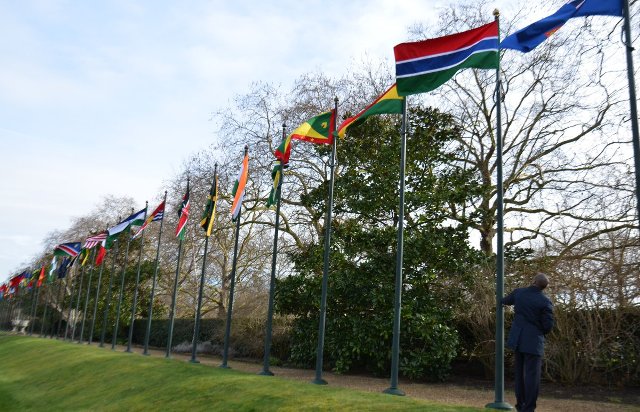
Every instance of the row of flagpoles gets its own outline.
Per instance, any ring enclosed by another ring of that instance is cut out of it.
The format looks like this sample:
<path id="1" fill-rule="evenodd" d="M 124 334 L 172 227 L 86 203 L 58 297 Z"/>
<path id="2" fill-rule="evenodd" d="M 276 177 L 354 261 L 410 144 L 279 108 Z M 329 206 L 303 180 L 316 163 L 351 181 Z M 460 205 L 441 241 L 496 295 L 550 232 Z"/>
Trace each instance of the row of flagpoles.
<path id="1" fill-rule="evenodd" d="M 327 283 L 329 270 L 336 140 L 334 136 L 343 137 L 350 126 L 358 124 L 371 115 L 402 113 L 400 168 L 399 223 L 398 227 L 392 350 L 391 385 L 385 392 L 398 395 L 405 394 L 398 387 L 401 294 L 403 281 L 402 265 L 403 257 L 404 180 L 406 163 L 407 111 L 406 96 L 435 90 L 464 68 L 496 70 L 497 196 L 496 316 L 496 351 L 495 400 L 486 406 L 495 409 L 512 409 L 504 400 L 504 316 L 501 304 L 504 283 L 502 150 L 501 109 L 503 98 L 500 94 L 500 49 L 511 49 L 525 53 L 531 51 L 572 18 L 598 15 L 624 17 L 631 113 L 637 195 L 640 194 L 640 155 L 633 69 L 629 9 L 628 0 L 575 0 L 567 3 L 555 13 L 508 36 L 501 43 L 499 37 L 499 14 L 496 9 L 494 22 L 464 32 L 433 39 L 399 44 L 394 49 L 396 65 L 396 83 L 362 111 L 336 127 L 337 99 L 334 108 L 310 119 L 288 135 L 283 124 L 282 142 L 275 152 L 275 164 L 272 171 L 273 185 L 267 203 L 276 206 L 274 238 L 263 368 L 261 374 L 270 376 L 269 362 L 281 193 L 285 169 L 289 162 L 292 139 L 332 145 L 327 210 L 325 222 L 324 257 L 316 367 L 316 376 L 312 383 L 327 384 L 322 378 L 324 333 L 327 299 Z M 85 249 L 101 244 L 94 266 L 99 266 L 104 256 L 104 249 L 109 248 L 116 235 L 135 224 L 141 224 L 140 229 L 131 237 L 127 237 L 127 255 L 130 240 L 143 235 L 143 230 L 151 221 L 162 220 L 166 200 L 148 217 L 145 209 L 132 215 L 104 233 L 86 239 Z M 245 147 L 244 157 L 238 179 L 234 185 L 232 215 L 236 225 L 234 256 L 226 326 L 222 367 L 227 367 L 229 330 L 230 332 L 242 199 L 248 171 L 248 148 Z M 208 239 L 211 233 L 217 196 L 217 168 L 201 224 L 206 235 L 192 352 L 192 361 L 196 362 L 196 343 L 198 334 Z M 175 234 L 179 239 L 177 268 L 174 283 L 170 315 L 170 326 L 166 356 L 170 355 L 182 242 L 189 211 L 189 181 L 186 189 Z M 54 254 L 66 255 L 57 273 L 63 273 L 70 264 L 69 260 L 81 254 L 79 242 L 58 245 Z M 152 309 L 150 304 L 144 351 L 147 354 Z M 151 292 L 151 303 L 155 289 L 159 248 L 159 241 Z M 134 316 L 137 294 L 134 294 L 132 321 Z M 8 287 L 13 287 L 17 278 L 11 278 Z M 104 342 L 105 322 L 103 326 L 101 346 Z M 43 266 L 38 285 L 42 282 Z M 129 351 L 131 342 L 131 330 L 129 336 Z"/>

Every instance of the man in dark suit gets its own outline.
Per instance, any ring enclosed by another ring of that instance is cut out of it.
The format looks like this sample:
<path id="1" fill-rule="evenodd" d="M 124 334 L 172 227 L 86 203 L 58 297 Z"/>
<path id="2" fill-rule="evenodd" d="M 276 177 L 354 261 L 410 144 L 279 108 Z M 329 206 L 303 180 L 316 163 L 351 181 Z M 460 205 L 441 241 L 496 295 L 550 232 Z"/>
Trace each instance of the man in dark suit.
<path id="1" fill-rule="evenodd" d="M 534 276 L 533 284 L 529 287 L 516 289 L 501 300 L 503 305 L 514 305 L 515 314 L 507 342 L 507 346 L 515 351 L 515 379 L 516 409 L 523 412 L 534 411 L 539 391 L 541 373 L 542 357 L 544 350 L 545 335 L 550 332 L 554 324 L 552 303 L 547 296 L 542 293 L 549 283 L 546 275 L 539 273 Z"/>

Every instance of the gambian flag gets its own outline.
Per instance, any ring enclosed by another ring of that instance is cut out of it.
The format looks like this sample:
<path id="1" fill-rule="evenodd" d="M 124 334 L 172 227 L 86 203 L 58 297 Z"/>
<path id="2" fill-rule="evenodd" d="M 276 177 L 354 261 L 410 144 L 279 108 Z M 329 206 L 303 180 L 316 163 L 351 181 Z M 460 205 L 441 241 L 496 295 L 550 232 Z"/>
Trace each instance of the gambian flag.
<path id="1" fill-rule="evenodd" d="M 214 180 L 208 196 L 204 211 L 200 223 L 200 225 L 205 231 L 206 236 L 209 237 L 212 231 L 213 223 L 215 219 L 216 207 L 218 195 L 218 183 L 217 170 L 214 174 Z"/>
<path id="2" fill-rule="evenodd" d="M 35 285 L 39 288 L 42 284 L 46 277 L 45 265 L 44 264 L 41 268 L 37 283 L 37 285 Z"/>
<path id="3" fill-rule="evenodd" d="M 186 224 L 188 220 L 190 203 L 189 202 L 189 182 L 188 180 L 186 192 L 183 198 L 181 206 L 178 212 L 179 221 L 176 230 L 175 235 L 181 240 L 183 240 L 185 235 L 186 230 Z"/>
<path id="4" fill-rule="evenodd" d="M 278 185 L 280 181 L 282 172 L 281 167 L 281 161 L 277 160 L 272 170 L 271 176 L 273 181 L 273 185 L 267 202 L 267 207 L 271 207 L 277 203 L 277 197 L 276 199 Z"/>
<path id="5" fill-rule="evenodd" d="M 333 133 L 335 130 L 335 109 L 321 114 L 310 119 L 293 131 L 290 136 L 290 139 L 294 139 L 307 141 L 319 144 L 331 144 L 333 141 Z"/>
<path id="6" fill-rule="evenodd" d="M 245 154 L 242 163 L 238 176 L 234 184 L 232 192 L 233 200 L 231 211 L 232 216 L 232 220 L 235 221 L 240 213 L 245 190 L 246 183 L 248 178 L 248 150 L 245 150 Z"/>
<path id="7" fill-rule="evenodd" d="M 136 239 L 142 232 L 151 222 L 158 221 L 162 220 L 164 215 L 165 205 L 166 201 L 163 201 L 146 219 L 140 228 L 133 237 L 132 239 Z"/>
<path id="8" fill-rule="evenodd" d="M 56 246 L 54 250 L 54 256 L 66 256 L 75 257 L 80 253 L 81 249 L 81 242 L 73 242 L 71 243 L 64 243 Z"/>
<path id="9" fill-rule="evenodd" d="M 274 154 L 276 158 L 285 164 L 288 164 L 290 156 L 291 148 L 291 143 L 292 135 L 290 134 L 284 139 L 282 141 L 279 147 L 275 150 Z"/>
<path id="10" fill-rule="evenodd" d="M 431 91 L 437 88 L 455 75 L 457 71 L 467 68 L 492 69 L 498 68 L 499 62 L 498 46 L 499 42 L 497 21 L 465 32 L 417 42 L 402 43 L 394 47 L 396 66 L 396 78 L 398 94 L 404 96 Z"/>
<path id="11" fill-rule="evenodd" d="M 343 139 L 349 126 L 360 124 L 369 116 L 382 114 L 401 114 L 404 97 L 398 95 L 397 86 L 394 84 L 371 104 L 354 116 L 347 119 L 338 127 L 337 134 Z"/>

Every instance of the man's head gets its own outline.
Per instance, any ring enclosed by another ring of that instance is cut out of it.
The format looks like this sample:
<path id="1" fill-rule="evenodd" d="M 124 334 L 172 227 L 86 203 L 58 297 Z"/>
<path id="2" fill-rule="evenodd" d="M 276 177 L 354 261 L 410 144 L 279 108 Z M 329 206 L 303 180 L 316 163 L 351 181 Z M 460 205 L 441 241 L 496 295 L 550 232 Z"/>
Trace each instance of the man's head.
<path id="1" fill-rule="evenodd" d="M 533 281 L 533 285 L 537 287 L 542 290 L 544 290 L 547 286 L 549 282 L 547 276 L 543 273 L 538 272 L 534 277 Z"/>

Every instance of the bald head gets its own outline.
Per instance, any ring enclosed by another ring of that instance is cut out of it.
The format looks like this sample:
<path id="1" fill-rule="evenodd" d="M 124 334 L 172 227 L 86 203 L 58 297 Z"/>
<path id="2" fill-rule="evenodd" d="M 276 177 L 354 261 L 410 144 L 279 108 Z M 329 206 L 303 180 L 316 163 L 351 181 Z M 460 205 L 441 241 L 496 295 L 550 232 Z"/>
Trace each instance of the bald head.
<path id="1" fill-rule="evenodd" d="M 542 290 L 544 290 L 548 285 L 549 281 L 547 277 L 544 273 L 537 273 L 534 277 L 533 281 L 533 285 L 537 287 Z"/>

